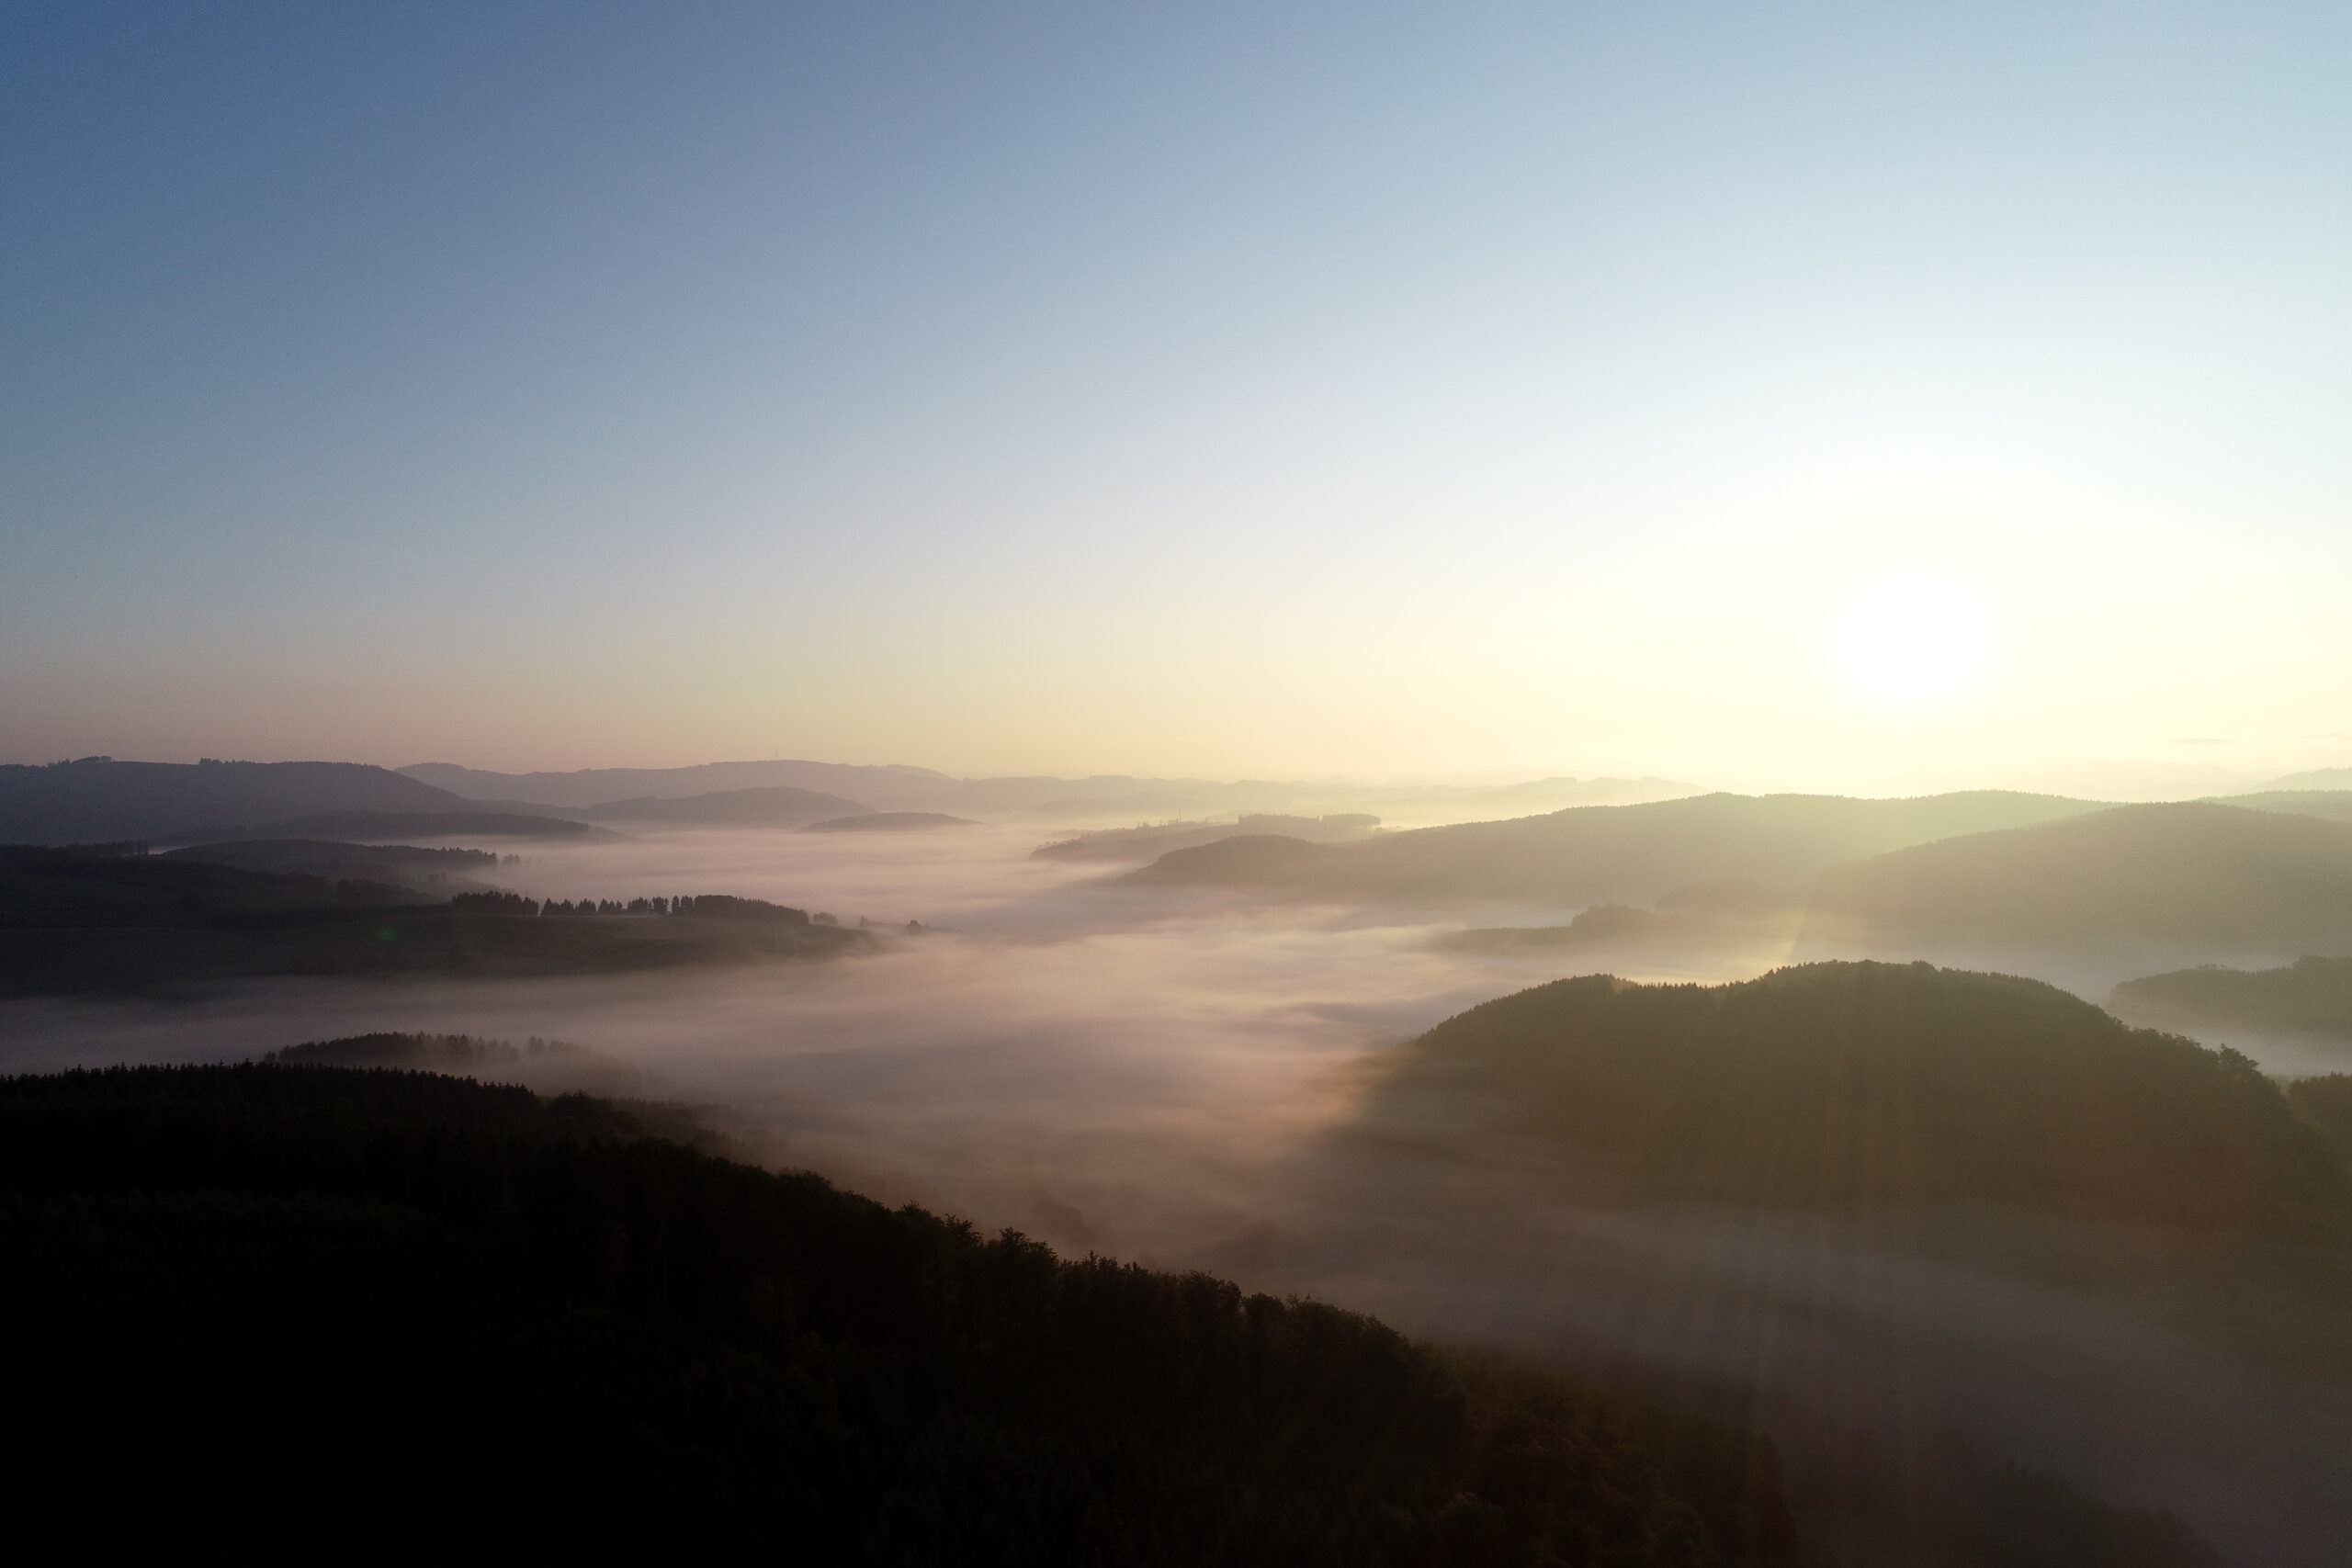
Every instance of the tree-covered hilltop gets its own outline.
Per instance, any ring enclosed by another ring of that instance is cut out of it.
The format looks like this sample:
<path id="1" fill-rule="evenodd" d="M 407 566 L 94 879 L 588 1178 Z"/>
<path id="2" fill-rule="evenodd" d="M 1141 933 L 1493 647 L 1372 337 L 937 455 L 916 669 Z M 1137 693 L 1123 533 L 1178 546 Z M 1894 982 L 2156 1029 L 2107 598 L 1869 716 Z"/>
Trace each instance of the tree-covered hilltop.
<path id="1" fill-rule="evenodd" d="M 875 833 L 924 831 L 956 827 L 978 825 L 971 819 L 942 813 L 904 811 L 880 812 L 862 810 L 858 813 L 810 823 L 797 830 L 806 833 Z"/>
<path id="2" fill-rule="evenodd" d="M 2109 1002 L 2119 1014 L 2145 1023 L 2187 1030 L 2239 1029 L 2352 1039 L 2352 958 L 2304 955 L 2290 964 L 2249 972 L 2219 965 L 2204 965 L 2141 977 L 2116 986 Z"/>
<path id="3" fill-rule="evenodd" d="M 2328 1148 L 2246 1057 L 2129 1025 L 2041 982 L 1911 964 L 1801 964 L 1739 984 L 1641 986 L 1598 975 L 1542 986 L 1468 1010 L 1400 1049 L 1370 1105 L 1372 1122 L 1468 1127 L 1537 1137 L 1572 1151 L 1592 1192 L 1623 1198 L 1684 1198 L 1778 1206 L 1875 1207 L 1974 1203 L 2114 1223 L 2245 1232 L 2333 1242 L 2352 1240 L 2352 1182 Z"/>
<path id="4" fill-rule="evenodd" d="M 873 938 L 786 906 L 716 895 L 621 900 L 536 901 L 510 893 L 439 894 L 368 881 L 250 871 L 190 858 L 146 855 L 134 844 L 77 849 L 0 845 L 0 994 L 130 990 L 243 976 L 415 974 L 463 978 L 610 974 L 703 964 L 755 964 L 836 955 L 871 948 Z"/>
<path id="5" fill-rule="evenodd" d="M 0 1081 L 0 1234 L 14 1281 L 0 1299 L 9 1418 L 0 1453 L 11 1480 L 10 1546 L 34 1560 L 469 1562 L 777 1559 L 814 1563 L 1377 1565 L 1760 1564 L 1795 1560 L 1770 1448 L 1733 1429 L 1669 1417 L 1556 1379 L 1457 1361 L 1349 1312 L 1103 1260 L 1061 1261 L 1035 1242 L 849 1196 L 810 1175 L 773 1175 L 651 1137 L 628 1108 L 416 1073 L 256 1065 L 78 1073 Z"/>
<path id="6" fill-rule="evenodd" d="M 1040 846 L 1031 852 L 1034 859 L 1143 863 L 1177 850 L 1192 848 L 1235 837 L 1277 836 L 1309 842 L 1344 842 L 1363 839 L 1378 829 L 1381 818 L 1367 813 L 1339 813 L 1312 817 L 1271 813 L 1242 813 L 1232 822 L 1172 821 L 1159 824 L 1084 831 Z"/>

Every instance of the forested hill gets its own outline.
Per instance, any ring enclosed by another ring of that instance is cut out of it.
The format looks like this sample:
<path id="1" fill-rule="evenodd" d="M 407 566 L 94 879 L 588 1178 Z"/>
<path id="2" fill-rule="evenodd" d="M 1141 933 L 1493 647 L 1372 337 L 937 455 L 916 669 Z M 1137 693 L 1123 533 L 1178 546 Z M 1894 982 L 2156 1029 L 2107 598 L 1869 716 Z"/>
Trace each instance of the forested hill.
<path id="1" fill-rule="evenodd" d="M 2352 1243 L 2352 1182 L 2327 1145 L 2247 1058 L 2126 1024 L 2039 981 L 1909 964 L 1837 963 L 1794 966 L 1736 985 L 1640 986 L 1597 975 L 1536 987 L 1468 1010 L 1401 1049 L 1370 1105 L 1369 1122 L 1464 1127 L 1529 1135 L 1576 1152 L 1595 1191 L 1632 1199 L 1670 1198 L 1837 1209 L 1974 1203 L 2096 1221 Z"/>
<path id="2" fill-rule="evenodd" d="M 775 1176 L 650 1137 L 626 1108 L 413 1073 L 250 1066 L 125 1070 L 0 1081 L 0 1234 L 16 1283 L 0 1296 L 0 1334 L 40 1353 L 12 1359 L 0 1461 L 11 1479 L 10 1547 L 28 1561 L 319 1562 L 788 1561 L 824 1564 L 1414 1565 L 1764 1564 L 1795 1561 L 1772 1452 L 1760 1441 L 1649 1412 L 1549 1378 L 1464 1365 L 1350 1313 L 1094 1258 L 1065 1263 L 1034 1242 L 848 1196 L 812 1176 Z"/>
<path id="3" fill-rule="evenodd" d="M 2352 958 L 2303 955 L 2293 964 L 2249 972 L 2219 965 L 2205 965 L 2141 977 L 2116 986 L 2109 1005 L 2120 1015 L 2137 1021 L 2189 1032 L 2209 1031 L 2248 1032 L 2319 1036 L 2337 1042 L 2352 1042 Z"/>
<path id="4" fill-rule="evenodd" d="M 791 825 L 865 812 L 870 809 L 857 801 L 834 795 L 790 786 L 782 785 L 722 791 L 680 797 L 649 795 L 605 802 L 584 808 L 581 814 L 594 820 L 642 821 L 678 825 L 723 826 Z"/>
<path id="5" fill-rule="evenodd" d="M 0 765 L 0 841 L 50 844 L 157 838 L 187 830 L 280 822 L 333 812 L 367 811 L 438 814 L 480 809 L 480 804 L 383 768 L 354 763 L 207 761 L 192 764 L 129 761 L 96 757 L 42 766 Z"/>
<path id="6" fill-rule="evenodd" d="M 1396 832 L 1352 845 L 1316 845 L 1281 837 L 1238 838 L 1171 852 L 1126 878 L 1146 885 L 1208 884 L 1338 897 L 1520 897 L 1566 904 L 1614 901 L 1646 903 L 1689 883 L 1737 879 L 1795 892 L 1829 865 L 1916 843 L 2099 811 L 2101 803 L 1989 790 L 1905 799 L 1717 794 L 1633 806 L 1573 807 L 1544 816 Z"/>
<path id="7" fill-rule="evenodd" d="M 2352 942 L 2352 824 L 2205 802 L 2123 806 L 2064 821 L 1926 844 L 1837 868 L 1820 878 L 1812 900 L 1809 928 L 1824 937 L 1858 936 L 1884 943 L 1958 938 L 2036 945 L 2086 939 L 2193 940 L 2212 946 Z"/>
<path id="8" fill-rule="evenodd" d="M 789 907 L 721 896 L 547 902 L 495 891 L 458 895 L 366 879 L 251 870 L 207 862 L 201 847 L 183 855 L 147 855 L 135 843 L 80 848 L 0 846 L 0 993 L 127 992 L 196 982 L 269 976 L 411 975 L 469 978 L 600 975 L 707 964 L 764 964 L 868 951 L 874 939 Z"/>

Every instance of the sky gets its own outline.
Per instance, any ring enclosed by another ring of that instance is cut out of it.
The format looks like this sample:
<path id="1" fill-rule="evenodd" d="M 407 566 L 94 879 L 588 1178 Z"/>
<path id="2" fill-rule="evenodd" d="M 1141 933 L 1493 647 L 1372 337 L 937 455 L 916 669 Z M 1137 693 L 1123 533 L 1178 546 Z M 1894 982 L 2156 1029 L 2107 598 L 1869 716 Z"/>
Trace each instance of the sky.
<path id="1" fill-rule="evenodd" d="M 1489 770 L 1662 774 L 1738 787 L 1875 788 L 2030 782 L 2066 759 L 2119 759 L 2188 784 L 2352 762 L 2352 9 L 2327 5 L 1216 4 L 118 5 L 93 0 L 0 10 L 0 761 L 324 757 L 526 770 L 786 755 L 982 772 L 1430 776 Z"/>

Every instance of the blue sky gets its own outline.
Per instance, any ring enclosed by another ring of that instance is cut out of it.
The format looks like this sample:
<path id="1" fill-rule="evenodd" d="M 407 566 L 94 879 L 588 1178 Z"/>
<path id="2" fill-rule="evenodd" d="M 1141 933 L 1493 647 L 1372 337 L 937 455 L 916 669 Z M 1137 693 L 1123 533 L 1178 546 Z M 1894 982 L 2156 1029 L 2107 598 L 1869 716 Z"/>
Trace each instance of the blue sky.
<path id="1" fill-rule="evenodd" d="M 1224 5 L 15 6 L 0 22 L 0 723 L 8 756 L 338 756 L 527 768 L 796 754 L 993 770 L 1439 773 L 1496 766 L 1661 771 L 1749 784 L 1962 777 L 2066 752 L 2260 771 L 2352 760 L 2344 631 L 2352 412 L 2352 12 L 2320 6 Z M 1890 573 L 1935 576 L 1982 604 L 1997 649 L 1970 684 L 1905 706 L 1839 681 L 1840 610 Z"/>

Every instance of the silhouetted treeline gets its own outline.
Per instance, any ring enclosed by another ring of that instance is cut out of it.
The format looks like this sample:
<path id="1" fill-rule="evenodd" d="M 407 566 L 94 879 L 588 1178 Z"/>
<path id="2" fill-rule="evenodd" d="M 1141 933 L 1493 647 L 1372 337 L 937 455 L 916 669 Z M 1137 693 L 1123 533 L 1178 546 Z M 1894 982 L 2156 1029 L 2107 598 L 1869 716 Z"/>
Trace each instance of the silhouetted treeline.
<path id="1" fill-rule="evenodd" d="M 797 925 L 808 924 L 811 917 L 804 910 L 762 900 L 718 895 L 638 897 L 627 900 L 595 899 L 535 901 L 521 895 L 504 892 L 458 894 L 449 901 L 453 908 L 475 911 L 541 917 L 636 916 L 682 916 Z"/>
<path id="2" fill-rule="evenodd" d="M 827 956 L 857 950 L 872 940 L 820 916 L 755 899 L 707 896 L 633 900 L 557 901 L 550 908 L 512 894 L 465 895 L 447 902 L 428 892 L 365 880 L 253 871 L 175 856 L 122 855 L 28 846 L 0 846 L 0 993 L 114 991 L 253 976 L 424 973 L 453 976 L 518 976 L 623 972 L 704 964 L 748 964 Z M 638 916 L 632 919 L 545 919 L 548 915 Z"/>
<path id="3" fill-rule="evenodd" d="M 1942 970 L 1925 964 L 1826 963 L 1793 966 L 1740 984 L 1636 986 L 1602 975 L 1559 981 L 1480 1005 L 1441 1024 L 1401 1051 L 1371 1106 L 1373 1119 L 1442 1120 L 1533 1135 L 1574 1149 L 1595 1192 L 1828 1207 L 1980 1203 L 2113 1222 L 2245 1230 L 2332 1242 L 2352 1240 L 2352 1179 L 2248 1057 L 2125 1024 L 2053 987 L 2017 977 Z"/>
<path id="4" fill-rule="evenodd" d="M 437 1034 L 380 1032 L 295 1045 L 266 1053 L 262 1061 L 294 1066 L 397 1066 L 425 1070 L 454 1071 L 546 1057 L 585 1055 L 585 1048 L 568 1042 L 530 1036 L 521 1048 L 506 1041 L 464 1034 Z"/>
<path id="5" fill-rule="evenodd" d="M 0 1236 L 15 1281 L 0 1299 L 9 1416 L 0 1450 L 11 1483 L 10 1549 L 33 1560 L 467 1562 L 775 1560 L 819 1563 L 1099 1564 L 1730 1564 L 1792 1561 L 1791 1532 L 1770 1447 L 1728 1428 L 1672 1419 L 1557 1380 L 1456 1362 L 1354 1314 L 1095 1258 L 1066 1263 L 1035 1242 L 845 1195 L 811 1175 L 775 1176 L 648 1137 L 625 1108 L 420 1074 L 259 1066 L 82 1073 L 0 1081 Z"/>

